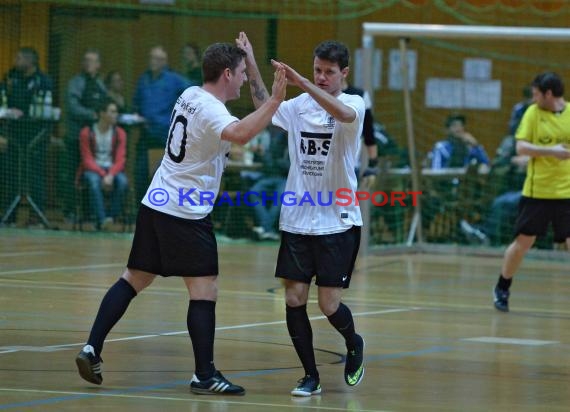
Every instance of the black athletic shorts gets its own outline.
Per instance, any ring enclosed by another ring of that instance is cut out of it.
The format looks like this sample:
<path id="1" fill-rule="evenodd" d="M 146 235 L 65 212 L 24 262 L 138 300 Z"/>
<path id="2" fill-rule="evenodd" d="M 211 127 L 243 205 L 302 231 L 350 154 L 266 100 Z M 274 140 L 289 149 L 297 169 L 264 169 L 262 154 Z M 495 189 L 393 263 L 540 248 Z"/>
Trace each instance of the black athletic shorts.
<path id="1" fill-rule="evenodd" d="M 348 288 L 359 248 L 361 232 L 361 227 L 354 226 L 345 232 L 326 235 L 305 235 L 283 232 L 279 251 L 275 276 L 281 278 L 310 284 L 313 276 L 316 276 L 316 286 Z"/>
<path id="2" fill-rule="evenodd" d="M 187 276 L 192 277 L 218 275 L 218 262 L 217 245 L 210 216 L 197 220 L 186 219 L 168 215 L 141 204 L 137 217 L 135 232 L 127 267 L 163 276 Z"/>
<path id="3" fill-rule="evenodd" d="M 554 241 L 558 243 L 564 242 L 570 235 L 570 199 L 536 199 L 523 196 L 519 204 L 519 213 L 515 227 L 515 236 L 521 234 L 531 236 L 542 236 L 546 235 L 549 224 L 552 223 L 554 235 Z"/>

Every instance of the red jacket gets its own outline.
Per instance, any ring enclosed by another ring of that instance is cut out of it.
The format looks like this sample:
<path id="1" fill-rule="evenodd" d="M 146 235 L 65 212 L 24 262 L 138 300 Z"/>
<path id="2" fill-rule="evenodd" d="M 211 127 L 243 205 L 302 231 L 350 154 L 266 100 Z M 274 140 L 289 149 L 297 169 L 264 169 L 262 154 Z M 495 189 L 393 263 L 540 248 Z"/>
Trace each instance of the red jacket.
<path id="1" fill-rule="evenodd" d="M 80 165 L 77 171 L 76 177 L 80 178 L 83 172 L 87 170 L 97 172 L 102 178 L 107 174 L 115 175 L 124 171 L 126 158 L 126 132 L 121 127 L 115 126 L 113 130 L 112 142 L 111 146 L 113 163 L 107 172 L 96 163 L 95 158 L 95 134 L 92 128 L 88 126 L 81 129 L 79 142 L 81 159 Z"/>

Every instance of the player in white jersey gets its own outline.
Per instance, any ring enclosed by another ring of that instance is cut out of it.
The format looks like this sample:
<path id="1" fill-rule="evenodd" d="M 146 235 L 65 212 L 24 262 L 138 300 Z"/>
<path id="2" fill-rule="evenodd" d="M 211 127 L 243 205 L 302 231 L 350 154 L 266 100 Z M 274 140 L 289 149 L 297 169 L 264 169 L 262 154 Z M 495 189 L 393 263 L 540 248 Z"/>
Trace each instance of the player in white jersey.
<path id="1" fill-rule="evenodd" d="M 155 175 L 139 210 L 133 242 L 127 268 L 120 279 L 111 287 L 103 299 L 86 345 L 77 356 L 76 361 L 81 376 L 91 383 L 102 384 L 101 353 L 105 337 L 125 312 L 131 300 L 152 282 L 156 276 L 182 276 L 188 289 L 190 300 L 187 317 L 187 324 L 194 352 L 195 373 L 190 383 L 190 391 L 199 394 L 221 394 L 242 395 L 246 392 L 242 387 L 231 383 L 215 368 L 213 357 L 218 266 L 217 244 L 209 214 L 213 207 L 207 202 L 202 202 L 199 193 L 208 192 L 217 197 L 221 177 L 231 142 L 243 145 L 264 129 L 284 98 L 287 81 L 284 68 L 276 68 L 271 96 L 257 110 L 240 120 L 230 114 L 225 106 L 225 102 L 239 98 L 241 87 L 246 79 L 245 52 L 234 45 L 216 42 L 204 52 L 202 67 L 204 83 L 201 87 L 190 87 L 178 98 L 171 116 L 171 123 L 163 160 Z"/>
<path id="2" fill-rule="evenodd" d="M 362 97 L 342 93 L 342 81 L 348 74 L 349 52 L 344 44 L 334 41 L 327 41 L 318 45 L 313 53 L 314 84 L 286 64 L 273 61 L 275 68 L 285 67 L 289 84 L 297 86 L 306 92 L 293 99 L 283 102 L 273 118 L 274 124 L 288 131 L 291 164 L 285 193 L 296 198 L 295 202 L 288 200 L 281 209 L 280 224 L 282 236 L 275 276 L 285 279 L 286 317 L 288 330 L 305 371 L 305 375 L 291 393 L 299 397 L 321 393 L 319 374 L 316 367 L 312 338 L 312 331 L 306 309 L 310 283 L 316 277 L 319 306 L 330 322 L 345 338 L 347 353 L 344 375 L 347 385 L 354 386 L 360 382 L 364 374 L 363 361 L 364 340 L 356 333 L 350 309 L 341 302 L 342 288 L 348 288 L 359 246 L 362 221 L 359 208 L 354 202 L 338 202 L 335 195 L 339 189 L 355 192 L 357 187 L 355 170 L 358 141 L 362 131 L 365 106 Z M 240 37 L 241 46 L 246 52 L 247 73 L 255 106 L 260 107 L 268 97 L 256 65 L 252 46 L 243 33 Z"/>

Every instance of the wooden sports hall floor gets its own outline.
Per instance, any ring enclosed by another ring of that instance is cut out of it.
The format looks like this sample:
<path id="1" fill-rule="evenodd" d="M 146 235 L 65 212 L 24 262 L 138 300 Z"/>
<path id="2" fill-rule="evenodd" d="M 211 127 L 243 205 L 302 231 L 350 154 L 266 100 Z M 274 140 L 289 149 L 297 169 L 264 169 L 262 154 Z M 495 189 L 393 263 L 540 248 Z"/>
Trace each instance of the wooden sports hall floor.
<path id="1" fill-rule="evenodd" d="M 570 281 L 568 261 L 527 259 L 514 283 L 510 314 L 496 313 L 491 302 L 491 289 L 496 280 L 501 260 L 495 257 L 448 256 L 424 254 L 384 256 L 374 255 L 359 259 L 352 285 L 344 297 L 354 314 L 357 328 L 366 340 L 366 376 L 357 388 L 349 388 L 343 382 L 343 345 L 340 337 L 320 314 L 314 297 L 309 304 L 323 389 L 322 396 L 294 400 L 288 393 L 302 373 L 284 324 L 284 303 L 279 283 L 272 277 L 278 243 L 220 243 L 221 276 L 217 310 L 216 365 L 231 379 L 247 388 L 245 397 L 217 397 L 192 395 L 188 388 L 193 369 L 191 346 L 186 330 L 187 293 L 180 279 L 158 279 L 149 289 L 134 300 L 127 313 L 111 333 L 103 351 L 104 383 L 100 388 L 82 381 L 75 370 L 74 358 L 86 338 L 103 294 L 122 272 L 130 246 L 130 235 L 105 235 L 0 229 L 0 410 L 64 411 L 68 410 L 244 412 L 271 411 L 570 411 Z"/>

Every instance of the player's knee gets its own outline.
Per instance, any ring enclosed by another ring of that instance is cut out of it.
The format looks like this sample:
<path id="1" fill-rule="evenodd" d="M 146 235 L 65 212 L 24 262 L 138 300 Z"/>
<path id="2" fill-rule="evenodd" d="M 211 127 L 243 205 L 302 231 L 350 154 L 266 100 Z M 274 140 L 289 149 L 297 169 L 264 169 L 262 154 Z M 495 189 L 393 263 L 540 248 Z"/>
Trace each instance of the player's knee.
<path id="1" fill-rule="evenodd" d="M 130 269 L 126 269 L 122 276 L 133 288 L 136 292 L 138 294 L 144 289 L 151 284 L 155 277 L 156 276 L 146 272 L 135 270 Z"/>
<path id="2" fill-rule="evenodd" d="M 216 301 L 218 293 L 218 287 L 217 276 L 206 276 L 204 277 L 189 277 L 185 278 L 185 282 L 187 286 L 191 300 L 207 300 Z"/>
<path id="3" fill-rule="evenodd" d="M 307 299 L 305 299 L 303 295 L 296 294 L 292 293 L 286 293 L 285 299 L 286 303 L 287 306 L 292 307 L 298 307 L 306 304 L 307 303 Z"/>
<path id="4" fill-rule="evenodd" d="M 319 304 L 320 311 L 326 316 L 330 316 L 334 314 L 338 309 L 339 305 L 339 302 L 335 300 L 323 299 L 319 299 L 318 305 Z"/>
<path id="5" fill-rule="evenodd" d="M 517 247 L 520 250 L 525 253 L 529 250 L 530 250 L 534 243 L 536 239 L 536 237 L 534 236 L 520 235 L 515 239 L 515 243 Z"/>
<path id="6" fill-rule="evenodd" d="M 284 282 L 285 292 L 285 299 L 287 306 L 294 307 L 301 306 L 307 304 L 308 299 L 308 295 L 309 285 L 299 282 L 287 280 Z"/>
<path id="7" fill-rule="evenodd" d="M 190 300 L 206 300 L 215 301 L 217 300 L 218 290 L 217 285 L 213 284 L 209 287 L 205 287 L 197 289 L 190 290 Z"/>

